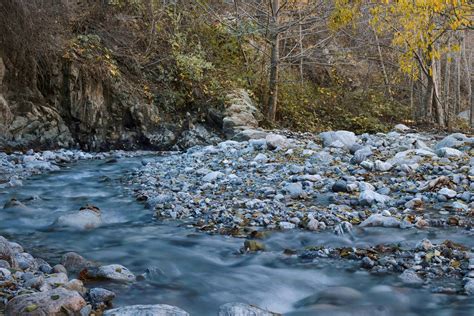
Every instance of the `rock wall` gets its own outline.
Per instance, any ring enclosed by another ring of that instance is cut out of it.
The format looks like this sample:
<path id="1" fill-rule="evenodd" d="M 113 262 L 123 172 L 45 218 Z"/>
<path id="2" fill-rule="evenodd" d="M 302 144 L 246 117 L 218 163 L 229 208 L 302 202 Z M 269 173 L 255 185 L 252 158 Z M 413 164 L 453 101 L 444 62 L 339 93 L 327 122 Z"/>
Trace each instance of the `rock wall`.
<path id="1" fill-rule="evenodd" d="M 20 85 L 15 80 L 16 69 L 7 59 L 0 54 L 0 148 L 10 148 L 15 149 L 72 147 L 95 151 L 111 149 L 134 149 L 145 148 L 163 150 L 188 148 L 192 146 L 218 142 L 222 135 L 230 138 L 239 131 L 258 126 L 258 112 L 247 92 L 239 90 L 229 95 L 229 103 L 224 112 L 210 107 L 205 118 L 188 113 L 183 113 L 173 118 L 163 118 L 157 106 L 146 101 L 135 93 L 127 93 L 127 79 L 102 81 L 78 64 L 61 60 L 49 66 L 32 80 L 33 84 L 29 87 Z"/>

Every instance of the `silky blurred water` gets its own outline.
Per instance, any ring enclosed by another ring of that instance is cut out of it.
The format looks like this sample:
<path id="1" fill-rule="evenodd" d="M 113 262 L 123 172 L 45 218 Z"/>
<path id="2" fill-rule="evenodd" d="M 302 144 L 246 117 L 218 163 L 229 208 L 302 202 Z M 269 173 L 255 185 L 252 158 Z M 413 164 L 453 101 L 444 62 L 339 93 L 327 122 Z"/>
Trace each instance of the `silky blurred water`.
<path id="1" fill-rule="evenodd" d="M 244 239 L 203 234 L 179 222 L 162 222 L 153 218 L 153 212 L 137 201 L 123 188 L 120 179 L 132 170 L 141 166 L 141 158 L 121 158 L 115 164 L 102 161 L 83 161 L 47 175 L 36 176 L 24 182 L 24 186 L 0 190 L 0 206 L 11 198 L 17 198 L 29 206 L 28 210 L 0 210 L 0 234 L 23 245 L 27 251 L 52 263 L 58 263 L 64 252 L 75 251 L 89 259 L 106 264 L 118 263 L 127 267 L 137 275 L 147 272 L 146 278 L 131 285 L 121 285 L 106 283 L 93 284 L 116 291 L 115 306 L 164 303 L 180 307 L 195 315 L 216 315 L 220 305 L 230 302 L 243 302 L 291 315 L 474 315 L 474 302 L 466 296 L 434 294 L 427 288 L 405 288 L 394 275 L 373 276 L 357 268 L 359 264 L 348 261 L 320 260 L 307 264 L 283 254 L 285 248 L 299 249 L 315 245 L 338 246 L 362 246 L 396 242 L 411 246 L 426 237 L 434 242 L 449 239 L 474 247 L 474 238 L 463 231 L 437 230 L 428 231 L 375 228 L 355 231 L 353 237 L 337 236 L 330 231 L 319 233 L 296 230 L 271 234 L 264 242 L 268 251 L 262 253 L 242 255 L 239 251 Z M 350 287 L 364 293 L 364 300 L 355 304 L 348 303 L 338 307 L 320 306 L 319 311 L 297 310 L 293 305 L 299 300 L 333 286 Z M 88 203 L 100 207 L 105 225 L 94 230 L 82 231 L 58 230 L 51 226 L 58 216 L 77 210 Z"/>

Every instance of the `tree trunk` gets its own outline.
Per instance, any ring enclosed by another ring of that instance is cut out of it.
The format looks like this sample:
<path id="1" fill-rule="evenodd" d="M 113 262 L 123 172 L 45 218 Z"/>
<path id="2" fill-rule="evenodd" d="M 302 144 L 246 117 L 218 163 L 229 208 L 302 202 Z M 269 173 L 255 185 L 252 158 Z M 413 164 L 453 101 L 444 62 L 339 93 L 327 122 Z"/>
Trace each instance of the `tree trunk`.
<path id="1" fill-rule="evenodd" d="M 277 105 L 278 101 L 278 91 L 279 69 L 280 55 L 279 57 L 280 43 L 280 33 L 278 29 L 279 22 L 278 16 L 279 12 L 278 11 L 280 7 L 279 0 L 272 0 L 272 24 L 270 32 L 271 36 L 271 55 L 270 74 L 269 87 L 268 110 L 268 117 L 267 117 L 270 122 L 274 122 L 276 118 Z"/>
<path id="2" fill-rule="evenodd" d="M 432 74 L 430 79 L 431 83 L 432 97 L 431 95 L 432 107 L 433 111 L 434 109 L 435 119 L 436 123 L 441 127 L 445 127 L 446 125 L 445 114 L 445 110 L 441 101 L 439 91 L 439 83 L 438 72 L 439 66 L 436 60 L 433 59 L 432 64 Z"/>

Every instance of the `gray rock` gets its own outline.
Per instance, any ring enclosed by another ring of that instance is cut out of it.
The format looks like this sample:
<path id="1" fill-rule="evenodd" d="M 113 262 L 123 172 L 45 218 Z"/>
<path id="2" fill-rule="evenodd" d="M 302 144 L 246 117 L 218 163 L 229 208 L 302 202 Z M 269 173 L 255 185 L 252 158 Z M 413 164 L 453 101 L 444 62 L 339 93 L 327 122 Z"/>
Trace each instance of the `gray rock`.
<path id="1" fill-rule="evenodd" d="M 255 306 L 242 303 L 228 303 L 223 305 L 219 309 L 219 316 L 275 316 L 278 314 L 265 310 L 264 310 Z"/>
<path id="2" fill-rule="evenodd" d="M 354 289 L 347 287 L 329 287 L 314 295 L 308 297 L 295 303 L 295 307 L 299 308 L 301 307 L 305 307 L 317 304 L 325 304 L 338 305 L 345 306 L 343 305 L 353 304 L 363 299 L 363 295 L 358 291 Z"/>
<path id="3" fill-rule="evenodd" d="M 359 226 L 362 227 L 396 227 L 394 228 L 400 227 L 400 221 L 397 219 L 393 217 L 387 216 L 385 216 L 381 214 L 372 214 L 371 216 L 362 222 Z"/>
<path id="4" fill-rule="evenodd" d="M 84 209 L 74 213 L 62 215 L 56 220 L 55 225 L 63 227 L 80 230 L 88 230 L 96 228 L 102 225 L 102 219 L 100 213 L 94 210 L 88 209 Z"/>
<path id="5" fill-rule="evenodd" d="M 399 277 L 403 283 L 410 285 L 419 285 L 423 284 L 423 280 L 419 277 L 415 271 L 407 269 L 407 270 L 404 271 Z"/>
<path id="6" fill-rule="evenodd" d="M 348 190 L 347 186 L 347 182 L 343 180 L 338 180 L 333 184 L 332 189 L 332 191 L 335 192 L 347 192 Z"/>
<path id="7" fill-rule="evenodd" d="M 442 188 L 442 189 L 438 191 L 438 194 L 445 196 L 448 198 L 455 198 L 457 194 L 456 191 L 446 188 Z"/>
<path id="8" fill-rule="evenodd" d="M 224 177 L 226 175 L 223 173 L 218 171 L 214 171 L 209 173 L 202 178 L 202 181 L 207 182 L 213 182 L 219 179 Z"/>
<path id="9" fill-rule="evenodd" d="M 327 132 L 323 132 L 318 135 L 322 138 L 325 148 L 336 142 L 340 142 L 344 147 L 348 149 L 352 147 L 357 141 L 357 138 L 353 132 L 345 131 L 331 131 Z"/>
<path id="10" fill-rule="evenodd" d="M 365 190 L 360 193 L 359 197 L 359 201 L 361 205 L 367 205 L 369 206 L 376 203 L 383 204 L 389 201 L 390 197 L 383 195 L 371 190 Z"/>
<path id="11" fill-rule="evenodd" d="M 466 294 L 471 296 L 474 295 L 474 279 L 470 279 L 472 278 L 468 279 L 464 286 L 464 291 L 465 289 Z"/>
<path id="12" fill-rule="evenodd" d="M 123 307 L 118 308 L 105 311 L 103 315 L 106 316 L 190 316 L 187 312 L 177 307 L 172 306 L 163 304 L 156 305 L 135 305 Z"/>
<path id="13" fill-rule="evenodd" d="M 116 264 L 101 266 L 97 268 L 93 268 L 87 269 L 86 274 L 88 278 L 97 279 L 103 279 L 120 282 L 134 282 L 136 279 L 135 275 L 129 271 L 126 267 Z"/>
<path id="14" fill-rule="evenodd" d="M 18 267 L 23 270 L 30 269 L 36 269 L 37 267 L 34 257 L 27 253 L 16 253 L 15 255 L 15 259 L 18 264 Z"/>
<path id="15" fill-rule="evenodd" d="M 89 261 L 78 254 L 74 252 L 67 252 L 69 253 L 64 254 L 61 259 L 61 263 L 70 273 L 74 273 L 79 272 L 85 268 L 98 266 L 90 261 Z"/>
<path id="16" fill-rule="evenodd" d="M 464 153 L 456 149 L 447 147 L 443 147 L 438 149 L 437 148 L 436 154 L 441 157 L 450 158 L 459 158 L 465 155 L 464 154 Z"/>
<path id="17" fill-rule="evenodd" d="M 64 315 L 64 310 L 67 310 L 70 314 L 78 313 L 86 304 L 85 300 L 76 292 L 67 290 L 61 287 L 56 289 L 48 291 L 22 295 L 16 297 L 9 301 L 5 310 L 6 316 L 23 315 L 40 315 L 57 316 Z"/>
<path id="18" fill-rule="evenodd" d="M 292 198 L 297 199 L 295 198 L 300 198 L 304 196 L 304 193 L 302 185 L 300 182 L 294 182 L 296 183 L 292 183 L 288 184 L 285 188 L 285 192 L 286 190 Z"/>
<path id="19" fill-rule="evenodd" d="M 463 146 L 465 141 L 468 138 L 463 134 L 459 133 L 455 133 L 447 136 L 442 140 L 435 145 L 435 150 L 437 150 L 441 148 L 445 148 L 447 147 L 451 148 L 455 148 Z"/>
<path id="20" fill-rule="evenodd" d="M 94 306 L 98 306 L 102 304 L 109 305 L 116 295 L 115 293 L 106 289 L 100 288 L 91 288 L 89 292 L 89 296 L 91 301 Z"/>
<path id="21" fill-rule="evenodd" d="M 286 137 L 276 134 L 271 133 L 266 136 L 266 140 L 268 148 L 272 150 L 275 149 L 280 148 L 284 148 L 288 147 L 289 143 L 288 139 Z"/>

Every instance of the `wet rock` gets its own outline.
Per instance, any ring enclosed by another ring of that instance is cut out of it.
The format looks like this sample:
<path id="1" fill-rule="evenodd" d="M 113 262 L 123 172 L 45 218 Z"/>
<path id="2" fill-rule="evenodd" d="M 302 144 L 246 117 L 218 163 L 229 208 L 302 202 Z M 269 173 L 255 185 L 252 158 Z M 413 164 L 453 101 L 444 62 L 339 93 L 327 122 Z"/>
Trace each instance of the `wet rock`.
<path id="1" fill-rule="evenodd" d="M 102 224 L 102 220 L 99 208 L 88 206 L 83 208 L 78 212 L 70 214 L 62 215 L 56 220 L 55 225 L 60 227 L 64 227 L 81 230 L 88 230 L 93 229 L 98 227 Z"/>
<path id="2" fill-rule="evenodd" d="M 400 227 L 400 221 L 397 219 L 393 217 L 389 216 L 385 216 L 381 214 L 374 214 L 362 222 L 359 226 L 364 227 L 393 227 L 397 228 Z"/>
<path id="3" fill-rule="evenodd" d="M 474 279 L 470 278 L 471 279 L 468 279 L 464 286 L 464 290 L 466 294 L 471 296 L 474 295 Z"/>
<path id="4" fill-rule="evenodd" d="M 86 289 L 82 281 L 81 281 L 77 279 L 72 279 L 62 286 L 65 288 L 69 290 L 78 292 L 79 293 L 83 296 L 85 295 L 87 290 Z"/>
<path id="5" fill-rule="evenodd" d="M 53 265 L 52 271 L 55 273 L 66 273 L 67 275 L 67 271 L 66 269 L 63 265 L 59 264 L 58 264 L 54 266 Z"/>
<path id="6" fill-rule="evenodd" d="M 229 303 L 222 305 L 219 309 L 219 316 L 277 316 L 278 314 L 259 308 L 255 306 L 242 303 Z"/>
<path id="7" fill-rule="evenodd" d="M 91 301 L 95 309 L 96 309 L 102 306 L 110 306 L 112 301 L 115 297 L 117 295 L 113 292 L 102 288 L 93 288 L 91 289 L 90 289 L 88 294 Z"/>
<path id="8" fill-rule="evenodd" d="M 365 269 L 369 269 L 373 268 L 375 264 L 373 260 L 372 260 L 368 257 L 364 257 L 361 262 L 361 267 Z"/>
<path id="9" fill-rule="evenodd" d="M 105 311 L 103 315 L 106 316 L 160 316 L 190 316 L 187 312 L 177 307 L 163 304 L 156 305 L 135 305 L 123 307 L 118 308 Z"/>
<path id="10" fill-rule="evenodd" d="M 80 275 L 88 279 L 102 279 L 120 282 L 134 282 L 136 279 L 135 275 L 129 271 L 126 267 L 116 264 L 101 266 L 97 268 L 88 268 L 82 271 Z"/>
<path id="11" fill-rule="evenodd" d="M 314 295 L 308 297 L 295 303 L 295 307 L 299 308 L 319 304 L 325 304 L 338 305 L 345 306 L 343 305 L 353 304 L 361 300 L 363 297 L 362 293 L 352 288 L 346 287 L 329 287 Z"/>
<path id="12" fill-rule="evenodd" d="M 55 273 L 48 275 L 45 279 L 45 283 L 49 285 L 54 288 L 65 284 L 69 282 L 67 274 L 63 273 Z"/>
<path id="13" fill-rule="evenodd" d="M 0 260 L 3 260 L 7 262 L 13 268 L 19 267 L 15 257 L 15 254 L 9 242 L 4 237 L 0 236 Z"/>
<path id="14" fill-rule="evenodd" d="M 36 269 L 37 267 L 34 257 L 27 253 L 15 253 L 15 259 L 17 263 L 19 268 L 23 270 L 30 269 Z"/>
<path id="15" fill-rule="evenodd" d="M 76 292 L 67 290 L 61 287 L 50 291 L 21 295 L 14 298 L 8 302 L 5 312 L 7 316 L 20 315 L 28 314 L 29 315 L 47 315 L 56 316 L 64 315 L 64 310 L 71 314 L 78 313 L 86 304 L 85 300 Z"/>
<path id="16" fill-rule="evenodd" d="M 244 243 L 244 249 L 242 249 L 246 252 L 250 252 L 263 251 L 265 250 L 265 245 L 262 243 L 258 241 L 254 240 L 246 240 Z"/>
<path id="17" fill-rule="evenodd" d="M 84 258 L 80 255 L 74 252 L 69 252 L 65 254 L 64 254 L 61 259 L 61 263 L 66 269 L 68 271 L 71 273 L 75 273 L 80 271 L 84 269 L 85 268 L 97 266 L 97 265 L 90 261 Z"/>
<path id="18" fill-rule="evenodd" d="M 408 285 L 418 285 L 423 284 L 423 281 L 418 275 L 415 271 L 411 270 L 405 270 L 399 277 L 400 280 L 404 283 Z"/>

